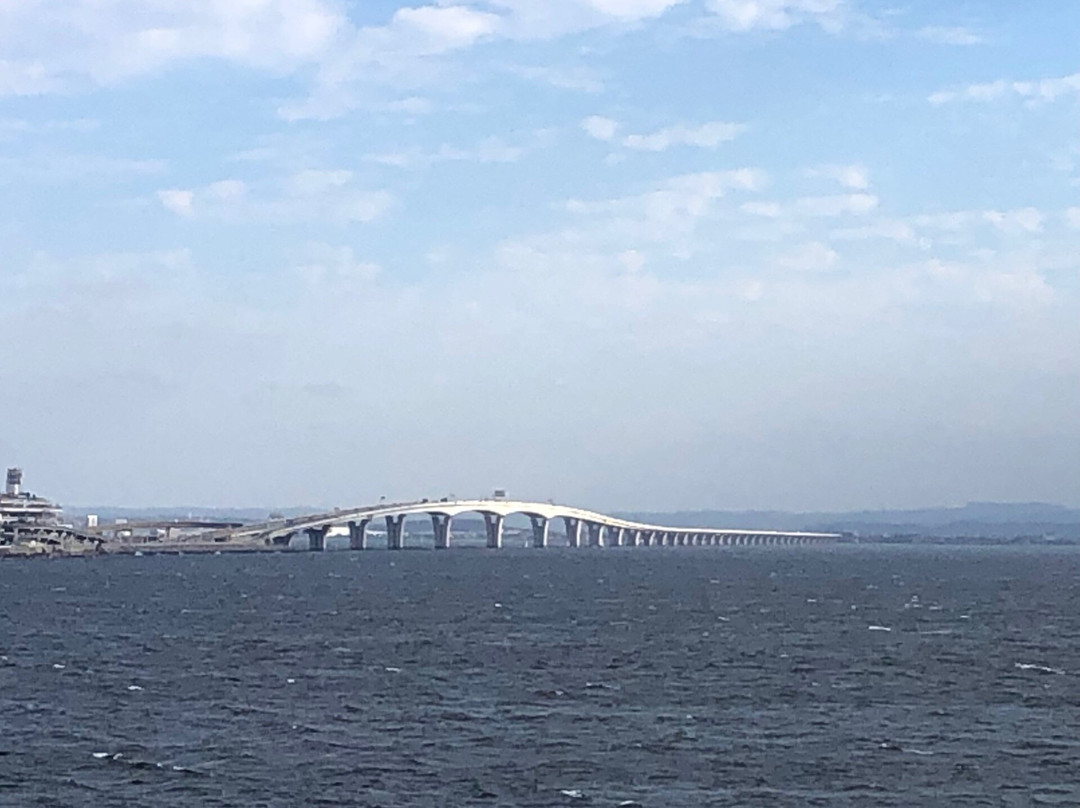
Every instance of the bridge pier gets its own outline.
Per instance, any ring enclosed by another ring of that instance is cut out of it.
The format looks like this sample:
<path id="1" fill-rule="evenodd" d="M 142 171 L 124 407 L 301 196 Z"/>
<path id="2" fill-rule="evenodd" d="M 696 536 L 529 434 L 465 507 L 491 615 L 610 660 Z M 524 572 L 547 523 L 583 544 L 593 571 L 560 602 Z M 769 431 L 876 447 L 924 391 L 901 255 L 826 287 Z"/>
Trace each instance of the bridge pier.
<path id="1" fill-rule="evenodd" d="M 623 528 L 610 526 L 606 526 L 604 529 L 606 534 L 605 543 L 608 546 L 619 547 L 623 545 L 625 532 Z"/>
<path id="2" fill-rule="evenodd" d="M 448 549 L 450 545 L 451 533 L 451 526 L 452 516 L 445 514 L 431 513 L 434 537 L 434 547 L 437 549 Z"/>
<path id="3" fill-rule="evenodd" d="M 600 523 L 588 522 L 586 526 L 588 538 L 588 545 L 591 547 L 604 547 L 603 527 Z"/>
<path id="4" fill-rule="evenodd" d="M 387 530 L 387 548 L 390 550 L 401 550 L 403 546 L 403 529 L 406 516 L 405 513 L 397 516 L 387 515 L 385 519 Z"/>
<path id="5" fill-rule="evenodd" d="M 283 547 L 287 548 L 290 544 L 292 539 L 295 534 L 291 533 L 286 533 L 288 534 L 274 536 L 272 539 L 266 539 L 265 541 L 272 543 L 273 546 L 278 547 Z"/>
<path id="6" fill-rule="evenodd" d="M 325 540 L 326 536 L 329 531 L 329 526 L 307 528 L 309 547 L 309 551 L 323 551 L 325 548 Z"/>
<path id="7" fill-rule="evenodd" d="M 642 537 L 642 531 L 634 529 L 627 529 L 626 534 L 626 545 L 628 546 L 635 547 L 640 546 Z"/>
<path id="8" fill-rule="evenodd" d="M 370 519 L 363 519 L 358 521 L 350 521 L 348 524 L 350 550 L 363 550 L 367 549 L 367 537 L 366 532 Z"/>
<path id="9" fill-rule="evenodd" d="M 563 519 L 567 536 L 568 546 L 576 548 L 581 547 L 581 529 L 582 527 L 580 519 L 564 516 Z"/>
<path id="10" fill-rule="evenodd" d="M 532 528 L 532 546 L 535 548 L 545 548 L 548 546 L 549 532 L 549 520 L 541 516 L 529 515 Z"/>
<path id="11" fill-rule="evenodd" d="M 500 515 L 492 513 L 483 513 L 487 538 L 487 547 L 493 549 L 497 549 L 503 547 L 503 522 L 504 518 Z"/>

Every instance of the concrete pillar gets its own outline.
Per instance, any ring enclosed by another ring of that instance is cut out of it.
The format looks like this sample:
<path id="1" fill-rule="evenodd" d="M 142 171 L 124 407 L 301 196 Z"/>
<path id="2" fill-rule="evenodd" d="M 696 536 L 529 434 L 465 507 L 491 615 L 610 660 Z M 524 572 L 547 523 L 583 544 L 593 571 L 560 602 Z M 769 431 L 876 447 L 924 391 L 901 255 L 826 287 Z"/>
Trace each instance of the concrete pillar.
<path id="1" fill-rule="evenodd" d="M 362 519 L 358 521 L 352 521 L 348 523 L 350 548 L 352 550 L 362 550 L 367 549 L 366 532 L 370 519 Z"/>
<path id="2" fill-rule="evenodd" d="M 625 532 L 621 527 L 605 526 L 605 539 L 604 543 L 608 546 L 619 547 L 623 545 Z"/>
<path id="3" fill-rule="evenodd" d="M 387 532 L 387 547 L 391 550 L 400 550 L 403 546 L 403 528 L 406 516 L 403 514 L 398 516 L 389 515 L 385 517 Z"/>
<path id="4" fill-rule="evenodd" d="M 323 551 L 325 548 L 325 540 L 326 536 L 329 531 L 329 526 L 307 528 L 309 544 L 309 550 L 314 551 Z"/>
<path id="5" fill-rule="evenodd" d="M 588 545 L 594 547 L 600 547 L 604 546 L 604 542 L 603 529 L 601 524 L 592 522 L 587 522 L 586 526 L 588 538 Z"/>
<path id="6" fill-rule="evenodd" d="M 567 535 L 568 546 L 577 548 L 581 546 L 581 523 L 579 519 L 568 517 L 562 517 L 563 519 Z"/>
<path id="7" fill-rule="evenodd" d="M 543 517 L 534 515 L 529 516 L 532 528 L 532 546 L 535 548 L 546 548 L 548 545 L 549 524 L 547 519 Z"/>
<path id="8" fill-rule="evenodd" d="M 642 541 L 642 535 L 643 531 L 635 529 L 631 529 L 626 532 L 628 546 L 636 547 L 641 545 Z"/>
<path id="9" fill-rule="evenodd" d="M 497 549 L 502 547 L 503 518 L 501 515 L 490 513 L 484 513 L 483 515 L 487 537 L 487 544 L 488 548 Z"/>
<path id="10" fill-rule="evenodd" d="M 448 549 L 450 546 L 452 517 L 447 514 L 431 513 L 434 537 L 434 545 L 436 549 Z"/>

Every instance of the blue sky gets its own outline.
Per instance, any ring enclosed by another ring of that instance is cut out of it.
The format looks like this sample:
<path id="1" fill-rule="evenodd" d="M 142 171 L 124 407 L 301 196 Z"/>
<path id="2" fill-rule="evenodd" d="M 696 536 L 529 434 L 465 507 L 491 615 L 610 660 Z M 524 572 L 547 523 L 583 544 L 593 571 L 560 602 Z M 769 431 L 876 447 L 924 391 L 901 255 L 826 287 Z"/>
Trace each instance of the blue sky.
<path id="1" fill-rule="evenodd" d="M 323 0 L 8 0 L 0 6 L 0 313 L 9 346 L 0 368 L 0 462 L 24 465 L 34 486 L 73 504 L 350 505 L 387 497 L 483 494 L 493 487 L 605 509 L 902 507 L 984 500 L 1045 500 L 1080 506 L 1080 2 L 883 3 L 863 0 L 499 0 L 421 5 Z"/>

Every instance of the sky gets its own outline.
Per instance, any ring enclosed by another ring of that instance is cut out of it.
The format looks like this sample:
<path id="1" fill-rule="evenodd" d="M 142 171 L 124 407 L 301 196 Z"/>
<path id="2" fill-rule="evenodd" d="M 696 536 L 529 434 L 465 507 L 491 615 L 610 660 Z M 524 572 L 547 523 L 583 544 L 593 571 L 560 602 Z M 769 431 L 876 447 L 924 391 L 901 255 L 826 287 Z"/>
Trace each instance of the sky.
<path id="1" fill-rule="evenodd" d="M 23 466 L 30 488 L 72 505 L 349 506 L 396 498 L 487 495 L 493 489 L 605 510 L 752 509 L 826 510 L 1015 501 L 1080 502 L 1080 1 L 854 0 L 452 0 L 422 6 L 370 0 L 2 0 L 0 17 L 0 464 Z"/>

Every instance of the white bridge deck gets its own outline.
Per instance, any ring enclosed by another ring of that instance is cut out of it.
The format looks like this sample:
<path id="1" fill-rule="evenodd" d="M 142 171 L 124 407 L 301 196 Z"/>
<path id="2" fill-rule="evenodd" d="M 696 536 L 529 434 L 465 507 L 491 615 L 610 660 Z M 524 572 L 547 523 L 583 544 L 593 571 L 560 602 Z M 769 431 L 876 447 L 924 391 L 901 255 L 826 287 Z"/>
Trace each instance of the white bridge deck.
<path id="1" fill-rule="evenodd" d="M 787 545 L 832 542 L 841 538 L 840 534 L 697 527 L 672 527 L 633 522 L 578 508 L 551 503 L 495 499 L 447 500 L 384 504 L 261 523 L 204 534 L 200 538 L 211 541 L 285 546 L 300 533 L 307 534 L 311 550 L 324 550 L 326 536 L 333 528 L 348 528 L 351 549 L 367 549 L 367 527 L 375 520 L 385 520 L 388 549 L 402 549 L 405 517 L 425 514 L 431 518 L 436 548 L 443 549 L 450 547 L 453 518 L 465 513 L 476 513 L 484 519 L 488 547 L 499 548 L 503 543 L 503 524 L 506 517 L 519 514 L 529 518 L 532 528 L 532 547 L 547 547 L 550 522 L 557 519 L 563 522 L 568 544 L 574 547 L 587 546 Z"/>

